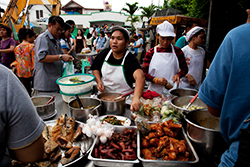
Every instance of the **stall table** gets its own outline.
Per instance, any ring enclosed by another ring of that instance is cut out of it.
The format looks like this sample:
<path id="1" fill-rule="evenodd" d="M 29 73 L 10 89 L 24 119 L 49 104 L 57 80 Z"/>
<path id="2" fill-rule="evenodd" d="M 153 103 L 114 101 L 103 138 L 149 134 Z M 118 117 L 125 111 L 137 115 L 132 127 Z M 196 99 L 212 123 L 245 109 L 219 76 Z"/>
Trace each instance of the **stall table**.
<path id="1" fill-rule="evenodd" d="M 204 155 L 196 150 L 197 153 L 199 158 L 199 162 L 196 164 L 192 166 L 194 167 L 217 167 L 220 159 L 220 157 L 216 156 L 210 156 Z M 66 114 L 70 117 L 71 116 L 70 111 L 70 110 L 67 103 L 64 102 L 60 93 L 56 93 L 56 100 L 55 107 L 57 111 L 57 114 L 53 117 L 47 120 L 55 120 L 61 116 L 61 114 Z M 95 167 L 95 166 L 92 161 L 88 160 L 87 156 L 83 158 L 70 166 L 71 167 Z M 125 114 L 123 115 L 131 119 L 131 112 L 129 107 L 131 106 L 127 105 L 126 104 Z M 40 93 L 36 96 L 43 95 L 48 95 L 52 96 L 55 94 L 51 93 Z M 134 167 L 142 167 L 142 165 L 140 162 L 139 164 L 135 164 Z M 133 123 L 135 122 L 131 120 L 132 124 L 130 125 L 136 125 Z M 46 119 L 45 121 L 47 121 Z"/>

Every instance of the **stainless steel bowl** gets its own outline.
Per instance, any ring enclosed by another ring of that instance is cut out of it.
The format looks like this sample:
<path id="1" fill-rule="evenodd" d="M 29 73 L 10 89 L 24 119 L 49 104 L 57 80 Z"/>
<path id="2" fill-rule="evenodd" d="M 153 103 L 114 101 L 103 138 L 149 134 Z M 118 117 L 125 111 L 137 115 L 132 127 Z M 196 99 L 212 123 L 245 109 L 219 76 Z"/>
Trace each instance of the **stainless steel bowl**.
<path id="1" fill-rule="evenodd" d="M 101 101 L 99 99 L 87 97 L 80 97 L 81 102 L 83 106 L 83 109 L 81 109 L 77 100 L 75 99 L 71 100 L 68 104 L 68 105 L 70 109 L 71 116 L 75 119 L 84 123 L 86 123 L 86 121 L 89 117 L 89 114 L 94 115 L 100 116 L 101 106 Z"/>
<path id="2" fill-rule="evenodd" d="M 227 148 L 228 147 L 226 143 L 221 135 L 219 128 L 219 118 L 213 116 L 209 113 L 207 109 L 204 109 L 200 110 L 195 110 L 188 112 L 190 113 L 185 114 L 184 118 L 187 122 L 187 135 L 192 143 L 195 149 L 205 154 L 212 155 L 221 155 Z"/>
<path id="3" fill-rule="evenodd" d="M 170 94 L 174 96 L 179 96 L 177 97 L 182 96 L 194 96 L 199 92 L 197 90 L 191 89 L 183 89 L 177 88 L 179 89 L 172 89 L 170 92 Z"/>
<path id="4" fill-rule="evenodd" d="M 122 99 L 115 101 L 109 101 L 101 100 L 101 98 L 109 96 L 119 96 L 123 94 L 117 93 L 103 93 L 99 95 L 98 94 L 98 98 L 102 101 L 102 106 L 101 115 L 123 115 L 125 112 L 125 100 L 127 99 L 123 98 Z"/>
<path id="5" fill-rule="evenodd" d="M 39 116 L 43 119 L 47 118 L 54 114 L 55 112 L 55 103 L 56 99 L 54 98 L 47 106 L 46 104 L 52 97 L 53 96 L 48 96 L 42 95 L 44 96 L 35 96 L 31 98 L 32 101 L 34 105 Z"/>
<path id="6" fill-rule="evenodd" d="M 192 99 L 195 96 L 179 96 L 181 97 L 176 97 L 171 100 L 170 103 L 173 108 L 177 109 L 177 111 L 181 111 L 181 112 L 183 111 L 188 112 L 193 111 L 188 109 L 183 108 L 184 105 L 188 105 L 188 104 Z M 195 101 L 191 104 L 197 106 L 204 108 L 207 108 L 207 105 L 204 103 L 197 97 Z"/>

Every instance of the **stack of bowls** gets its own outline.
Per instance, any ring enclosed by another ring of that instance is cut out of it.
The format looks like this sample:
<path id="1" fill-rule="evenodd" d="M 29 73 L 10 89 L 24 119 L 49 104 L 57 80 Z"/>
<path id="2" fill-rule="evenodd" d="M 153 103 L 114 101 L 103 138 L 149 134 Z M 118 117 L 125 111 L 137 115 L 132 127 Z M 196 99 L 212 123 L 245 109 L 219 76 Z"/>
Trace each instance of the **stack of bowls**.
<path id="1" fill-rule="evenodd" d="M 62 77 L 58 78 L 56 82 L 59 86 L 60 90 L 60 92 L 62 95 L 63 100 L 67 103 L 69 102 L 71 97 L 74 97 L 77 93 L 79 97 L 90 97 L 91 93 L 92 94 L 94 79 L 95 81 L 95 77 L 94 75 L 86 74 L 72 74 L 74 75 L 69 75 Z M 73 82 L 69 80 L 75 78 L 79 79 L 77 80 L 79 81 L 83 81 L 85 82 Z"/>

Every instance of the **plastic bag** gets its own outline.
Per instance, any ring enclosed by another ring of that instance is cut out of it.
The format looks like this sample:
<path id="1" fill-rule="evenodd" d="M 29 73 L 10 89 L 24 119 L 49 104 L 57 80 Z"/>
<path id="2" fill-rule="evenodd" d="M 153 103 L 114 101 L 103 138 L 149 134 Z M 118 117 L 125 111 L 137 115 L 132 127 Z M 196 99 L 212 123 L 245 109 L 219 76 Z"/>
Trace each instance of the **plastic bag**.
<path id="1" fill-rule="evenodd" d="M 74 74 L 75 70 L 74 69 L 74 65 L 72 61 L 70 62 L 68 62 L 65 67 L 65 70 L 63 72 L 63 76 Z"/>

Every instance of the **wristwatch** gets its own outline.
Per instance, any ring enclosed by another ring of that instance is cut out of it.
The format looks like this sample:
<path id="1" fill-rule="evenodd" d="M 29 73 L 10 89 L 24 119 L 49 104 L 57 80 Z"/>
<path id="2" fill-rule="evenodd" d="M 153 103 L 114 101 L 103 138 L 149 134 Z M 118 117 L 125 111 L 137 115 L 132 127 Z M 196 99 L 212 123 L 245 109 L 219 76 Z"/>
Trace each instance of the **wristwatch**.
<path id="1" fill-rule="evenodd" d="M 63 60 L 61 53 L 59 56 L 60 60 Z"/>

